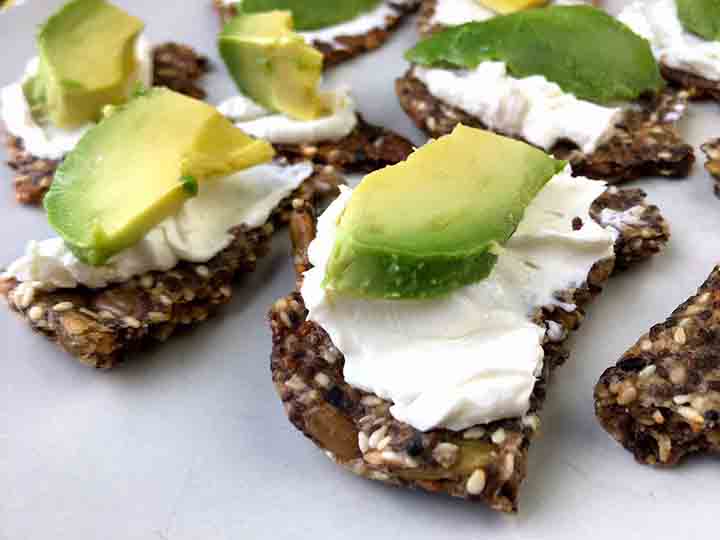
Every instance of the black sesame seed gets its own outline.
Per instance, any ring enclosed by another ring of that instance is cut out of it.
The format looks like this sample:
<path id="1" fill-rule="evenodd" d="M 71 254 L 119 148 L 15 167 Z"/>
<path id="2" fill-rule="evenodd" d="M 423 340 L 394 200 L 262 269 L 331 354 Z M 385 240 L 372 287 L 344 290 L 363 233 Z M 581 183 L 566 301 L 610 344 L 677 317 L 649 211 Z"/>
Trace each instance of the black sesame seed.
<path id="1" fill-rule="evenodd" d="M 327 391 L 326 398 L 329 403 L 335 407 L 342 410 L 346 409 L 347 405 L 347 398 L 343 391 L 338 386 L 334 386 L 329 390 Z"/>
<path id="2" fill-rule="evenodd" d="M 410 457 L 417 457 L 422 454 L 424 449 L 422 439 L 421 433 L 416 433 L 412 440 L 407 444 L 406 451 Z"/>
<path id="3" fill-rule="evenodd" d="M 643 369 L 647 364 L 647 360 L 643 358 L 639 357 L 628 357 L 618 362 L 617 367 L 625 371 L 639 371 Z"/>
<path id="4" fill-rule="evenodd" d="M 572 221 L 572 227 L 574 231 L 576 231 L 580 230 L 583 226 L 583 222 L 581 218 L 579 217 L 574 217 Z"/>

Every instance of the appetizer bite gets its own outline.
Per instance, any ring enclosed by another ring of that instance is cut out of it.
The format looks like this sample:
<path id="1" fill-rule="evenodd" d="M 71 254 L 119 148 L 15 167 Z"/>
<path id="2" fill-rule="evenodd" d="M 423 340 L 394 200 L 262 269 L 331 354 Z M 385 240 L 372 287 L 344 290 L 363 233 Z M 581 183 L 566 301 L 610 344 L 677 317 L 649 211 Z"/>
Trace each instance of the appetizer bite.
<path id="1" fill-rule="evenodd" d="M 717 348 L 717 336 L 720 329 L 720 267 L 716 267 L 695 295 L 679 306 L 665 322 L 654 326 L 627 351 L 615 366 L 604 372 L 595 389 L 595 410 L 599 422 L 608 433 L 634 455 L 639 463 L 669 466 L 677 464 L 684 456 L 695 453 L 720 453 L 720 359 Z"/>
<path id="2" fill-rule="evenodd" d="M 714 0 L 638 0 L 625 7 L 618 16 L 620 20 L 650 43 L 653 53 L 660 65 L 663 76 L 670 82 L 691 92 L 692 98 L 710 98 L 720 102 L 720 4 Z"/>
<path id="3" fill-rule="evenodd" d="M 362 119 L 347 89 L 324 92 L 319 88 L 322 76 L 323 55 L 293 30 L 293 16 L 289 10 L 238 16 L 228 22 L 219 37 L 219 50 L 240 92 L 219 105 L 219 109 L 246 133 L 270 141 L 279 153 L 291 160 L 308 159 L 318 164 L 329 165 L 348 172 L 367 172 L 404 160 L 412 150 L 412 144 L 402 137 L 387 130 L 369 124 Z"/>
<path id="4" fill-rule="evenodd" d="M 213 0 L 214 5 L 224 23 L 240 13 L 252 14 L 282 10 L 291 11 L 299 34 L 323 54 L 325 67 L 333 66 L 353 58 L 358 55 L 379 48 L 399 26 L 404 19 L 418 8 L 421 0 L 342 0 L 338 1 L 318 0 Z"/>
<path id="5" fill-rule="evenodd" d="M 106 117 L 87 131 L 59 167 L 44 203 L 49 221 L 59 237 L 29 243 L 23 256 L 8 266 L 0 287 L 10 306 L 36 330 L 51 339 L 83 363 L 98 368 L 110 368 L 147 343 L 168 338 L 176 328 L 204 321 L 217 307 L 229 301 L 234 280 L 255 269 L 256 259 L 266 254 L 274 223 L 287 218 L 291 195 L 306 201 L 335 188 L 339 179 L 315 174 L 311 163 L 270 162 L 275 153 L 269 143 L 249 137 L 208 104 L 163 88 L 155 88 L 137 96 L 126 104 L 105 111 Z"/>
<path id="6" fill-rule="evenodd" d="M 556 5 L 573 5 L 592 4 L 597 5 L 601 4 L 601 0 L 463 0 L 422 0 L 418 20 L 418 25 L 421 35 L 426 36 L 449 27 L 476 21 L 484 21 L 500 15 L 504 15 L 524 10 Z"/>
<path id="7" fill-rule="evenodd" d="M 448 133 L 459 123 L 482 128 L 520 139 L 570 162 L 575 174 L 606 180 L 613 183 L 649 175 L 686 177 L 694 161 L 694 149 L 682 141 L 675 125 L 686 109 L 687 93 L 667 91 L 647 41 L 601 10 L 587 6 L 568 6 L 529 10 L 450 28 L 422 41 L 405 55 L 413 64 L 395 86 L 401 105 L 417 126 L 435 137 Z"/>
<path id="8" fill-rule="evenodd" d="M 291 422 L 339 465 L 366 478 L 484 502 L 498 511 L 516 511 L 521 481 L 525 477 L 529 445 L 540 426 L 539 414 L 551 372 L 566 360 L 565 339 L 584 320 L 586 304 L 599 293 L 612 272 L 659 253 L 669 238 L 668 226 L 655 206 L 646 205 L 642 191 L 607 188 L 604 183 L 572 176 L 567 165 L 526 144 L 460 125 L 452 132 L 416 150 L 406 162 L 370 174 L 353 190 L 345 188 L 318 220 L 316 234 L 312 208 L 299 202 L 291 223 L 299 290 L 275 303 L 269 315 L 273 334 L 272 377 Z"/>
<path id="9" fill-rule="evenodd" d="M 104 0 L 70 0 L 41 26 L 37 38 L 39 56 L 30 60 L 21 80 L 0 89 L 0 117 L 5 128 L 10 167 L 16 171 L 14 182 L 17 201 L 27 204 L 39 204 L 50 186 L 55 170 L 66 154 L 72 150 L 86 131 L 98 121 L 105 106 L 125 103 L 139 86 L 164 86 L 197 98 L 203 98 L 206 94 L 196 84 L 207 70 L 207 60 L 188 47 L 172 43 L 153 46 L 142 36 L 143 22 Z"/>

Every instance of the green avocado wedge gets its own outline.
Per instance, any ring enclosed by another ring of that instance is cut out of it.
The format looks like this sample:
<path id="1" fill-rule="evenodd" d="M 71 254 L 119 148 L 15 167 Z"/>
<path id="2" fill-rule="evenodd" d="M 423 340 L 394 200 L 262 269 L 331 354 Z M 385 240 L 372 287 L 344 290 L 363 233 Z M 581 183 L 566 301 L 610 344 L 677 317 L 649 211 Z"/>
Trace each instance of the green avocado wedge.
<path id="1" fill-rule="evenodd" d="M 676 0 L 679 18 L 683 26 L 687 31 L 709 40 L 715 41 L 720 40 L 720 3 L 716 0 Z"/>
<path id="2" fill-rule="evenodd" d="M 510 74 L 520 78 L 540 74 L 578 98 L 600 103 L 633 100 L 644 94 L 655 93 L 663 88 L 664 82 L 648 42 L 608 14 L 591 6 L 556 6 L 525 11 L 496 17 L 487 21 L 469 23 L 448 29 L 421 42 L 406 53 L 406 58 L 413 63 L 428 66 L 459 68 L 473 68 L 483 61 L 504 61 Z"/>
<path id="3" fill-rule="evenodd" d="M 567 165 L 532 146 L 482 130 L 459 125 L 452 133 L 427 144 L 414 152 L 405 162 L 375 172 L 365 177 L 354 191 L 338 223 L 336 240 L 327 268 L 324 284 L 327 291 L 361 298 L 414 299 L 436 297 L 488 277 L 497 260 L 497 247 L 509 239 L 522 219 L 525 209 L 547 182 Z"/>
<path id="4" fill-rule="evenodd" d="M 276 10 L 286 10 L 292 12 L 296 30 L 301 31 L 312 31 L 349 21 L 378 6 L 383 0 L 344 0 L 340 1 L 326 0 L 242 0 L 236 3 L 239 12 L 250 13 L 258 13 Z"/>
<path id="5" fill-rule="evenodd" d="M 102 108 L 107 105 L 117 105 L 125 102 L 137 78 L 138 65 L 134 49 L 137 38 L 144 26 L 143 22 L 104 0 L 70 0 L 41 26 L 38 36 L 39 65 L 37 74 L 24 84 L 24 90 L 35 117 L 42 121 L 48 120 L 58 127 L 70 128 L 99 120 Z"/>
<path id="6" fill-rule="evenodd" d="M 59 167 L 44 202 L 50 224 L 78 258 L 85 263 L 96 266 L 103 264 L 116 253 L 134 245 L 165 218 L 176 213 L 188 198 L 195 196 L 205 182 L 270 160 L 275 153 L 269 143 L 250 138 L 210 105 L 163 88 L 155 88 L 115 109 L 96 126 L 88 131 Z"/>

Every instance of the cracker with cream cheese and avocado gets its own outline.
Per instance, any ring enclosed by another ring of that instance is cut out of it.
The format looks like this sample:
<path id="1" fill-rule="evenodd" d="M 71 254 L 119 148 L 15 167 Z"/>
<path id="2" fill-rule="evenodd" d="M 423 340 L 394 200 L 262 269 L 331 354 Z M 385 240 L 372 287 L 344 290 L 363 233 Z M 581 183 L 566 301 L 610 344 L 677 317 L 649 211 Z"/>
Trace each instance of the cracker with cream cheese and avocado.
<path id="1" fill-rule="evenodd" d="M 614 367 L 608 368 L 599 379 L 594 392 L 596 416 L 600 424 L 615 440 L 632 453 L 639 463 L 651 465 L 675 466 L 686 456 L 697 454 L 716 454 L 720 452 L 720 362 L 718 358 L 716 335 L 720 329 L 718 306 L 720 295 L 720 267 L 715 267 L 695 295 L 682 304 L 663 322 L 655 325 L 624 354 Z"/>
<path id="2" fill-rule="evenodd" d="M 196 98 L 205 98 L 205 93 L 197 84 L 208 70 L 208 60 L 196 54 L 191 48 L 175 43 L 167 43 L 151 47 L 140 34 L 143 28 L 141 21 L 104 0 L 72 0 L 64 5 L 41 26 L 37 37 L 39 58 L 30 62 L 21 80 L 2 89 L 2 118 L 9 157 L 9 166 L 16 171 L 13 181 L 18 202 L 29 204 L 38 204 L 51 184 L 56 167 L 86 129 L 100 119 L 104 106 L 123 104 L 139 86 L 163 86 Z"/>
<path id="3" fill-rule="evenodd" d="M 273 381 L 291 422 L 337 464 L 360 476 L 398 486 L 410 487 L 475 500 L 503 512 L 516 512 L 521 483 L 525 476 L 529 446 L 540 426 L 539 413 L 545 397 L 550 375 L 568 357 L 566 338 L 584 321 L 586 305 L 601 291 L 610 275 L 660 253 L 669 238 L 669 228 L 656 206 L 649 205 L 642 190 L 607 188 L 579 178 L 565 185 L 597 190 L 599 197 L 589 202 L 582 217 L 578 208 L 556 212 L 563 217 L 554 224 L 569 235 L 610 227 L 614 229 L 606 256 L 601 256 L 578 281 L 556 292 L 549 305 L 537 306 L 527 323 L 540 329 L 544 360 L 531 389 L 525 414 L 498 417 L 492 421 L 458 424 L 451 428 L 427 424 L 422 429 L 398 416 L 418 418 L 397 407 L 405 398 L 383 395 L 348 381 L 357 377 L 360 364 L 353 364 L 347 350 L 355 351 L 375 338 L 366 330 L 365 303 L 378 301 L 368 298 L 353 301 L 334 291 L 325 291 L 334 298 L 324 309 L 333 310 L 332 303 L 355 302 L 354 326 L 358 335 L 342 334 L 338 342 L 330 336 L 339 332 L 336 325 L 329 330 L 316 319 L 320 315 L 318 297 L 308 297 L 318 279 L 312 262 L 327 256 L 328 245 L 318 242 L 335 220 L 335 214 L 321 216 L 317 226 L 312 206 L 298 207 L 290 222 L 297 276 L 297 291 L 275 302 L 270 312 L 273 346 L 271 365 Z M 440 310 L 423 314 L 428 302 L 451 303 L 450 297 L 426 300 L 407 298 L 382 301 L 383 309 L 398 314 L 413 311 L 418 326 L 403 338 L 405 349 L 425 331 L 432 335 L 451 322 L 436 318 Z M 503 287 L 484 286 L 481 279 L 473 290 L 462 287 L 466 301 L 454 305 L 464 316 L 452 315 L 453 320 L 472 318 L 468 305 L 488 294 L 499 300 Z M 516 232 L 519 236 L 504 245 L 509 254 L 531 240 L 527 230 L 538 215 L 531 202 Z M 428 356 L 413 348 L 418 357 L 407 359 L 416 366 L 434 361 L 438 367 L 462 360 L 456 355 L 433 347 Z M 408 198 L 410 219 L 427 215 L 427 233 L 435 230 L 439 217 L 421 203 Z M 503 153 L 517 143 L 487 133 L 483 144 L 496 152 L 494 159 L 505 164 Z M 419 237 L 421 228 L 398 228 L 395 233 L 418 239 L 418 248 L 426 252 L 427 242 Z M 475 137 L 464 128 L 449 136 L 462 146 Z M 458 422 L 457 410 L 436 404 L 425 414 L 448 411 L 448 419 Z M 500 349 L 495 354 L 501 356 L 505 369 L 511 369 L 514 350 Z M 459 192 L 437 182 L 437 198 L 451 198 Z M 495 366 L 495 359 L 474 348 L 475 365 L 484 362 Z M 456 161 L 447 163 L 447 171 L 466 175 L 465 164 Z M 401 357 L 380 358 L 379 362 L 390 372 Z M 389 338 L 393 332 L 402 333 L 402 319 L 397 319 L 383 335 Z M 497 273 L 504 273 L 508 255 L 496 265 Z M 499 312 L 497 317 L 486 318 L 501 326 L 505 315 Z M 434 182 L 416 170 L 415 181 Z M 506 287 L 522 286 L 522 279 L 511 279 Z M 365 188 L 383 190 L 382 183 L 374 181 Z M 391 285 L 397 272 L 388 267 L 387 278 Z M 412 380 L 412 371 L 402 371 L 404 381 Z M 522 164 L 514 164 L 514 174 L 522 174 Z M 340 195 L 352 203 L 355 193 Z M 467 151 L 466 160 L 472 161 L 472 150 Z M 541 191 L 535 200 L 546 199 Z M 436 380 L 447 380 L 441 372 Z M 621 219 L 630 212 L 633 219 Z M 389 355 L 393 343 L 386 344 Z M 537 180 L 531 173 L 528 182 Z M 530 245 L 525 253 L 534 253 Z M 387 318 L 378 312 L 381 322 Z M 554 177 L 546 186 L 557 182 Z"/>
<path id="4" fill-rule="evenodd" d="M 257 13 L 276 10 L 288 10 L 293 12 L 298 24 L 297 29 L 305 35 L 308 41 L 323 54 L 325 69 L 349 60 L 357 56 L 381 47 L 406 18 L 414 12 L 420 4 L 420 0 L 345 0 L 339 3 L 326 0 L 243 0 L 235 2 L 231 0 L 212 0 L 223 24 L 241 13 Z"/>
<path id="5" fill-rule="evenodd" d="M 420 33 L 423 37 L 427 37 L 433 33 L 438 32 L 450 26 L 455 26 L 469 22 L 486 20 L 498 15 L 502 15 L 533 8 L 566 4 L 566 2 L 555 0 L 422 0 L 420 6 L 417 25 Z M 603 3 L 602 0 L 579 0 L 573 3 L 580 4 L 584 3 L 601 7 Z"/>
<path id="6" fill-rule="evenodd" d="M 323 55 L 294 30 L 294 21 L 291 11 L 273 11 L 238 15 L 228 22 L 218 37 L 218 49 L 240 93 L 221 102 L 219 109 L 239 127 L 251 135 L 270 141 L 279 153 L 289 159 L 308 159 L 318 164 L 328 165 L 346 172 L 367 172 L 404 160 L 412 150 L 412 144 L 401 136 L 382 128 L 371 125 L 364 121 L 357 111 L 354 101 L 346 89 L 326 91 L 321 89 Z"/>
<path id="7" fill-rule="evenodd" d="M 649 41 L 664 78 L 673 86 L 688 91 L 693 99 L 711 99 L 720 102 L 720 4 L 712 0 L 635 0 L 624 7 L 617 17 L 634 31 Z"/>
<path id="8" fill-rule="evenodd" d="M 405 55 L 413 64 L 403 77 L 396 81 L 396 90 L 402 107 L 419 128 L 436 137 L 448 133 L 459 123 L 487 129 L 528 142 L 570 162 L 577 174 L 614 182 L 652 175 L 683 177 L 688 175 L 695 158 L 693 149 L 682 140 L 675 126 L 686 110 L 689 94 L 666 89 L 648 42 L 602 11 L 588 6 L 567 6 L 529 10 L 447 29 L 422 41 Z"/>
<path id="9" fill-rule="evenodd" d="M 267 253 L 273 227 L 286 221 L 293 200 L 310 201 L 333 194 L 342 179 L 306 162 L 293 164 L 275 157 L 271 144 L 246 135 L 210 105 L 164 88 L 152 88 L 113 110 L 85 135 L 62 163 L 44 202 L 49 220 L 58 237 L 29 243 L 24 255 L 7 267 L 0 286 L 11 308 L 21 314 L 34 329 L 45 335 L 85 364 L 108 369 L 124 359 L 127 354 L 155 340 L 164 340 L 178 327 L 203 321 L 219 306 L 230 300 L 234 280 L 255 269 L 256 261 Z"/>

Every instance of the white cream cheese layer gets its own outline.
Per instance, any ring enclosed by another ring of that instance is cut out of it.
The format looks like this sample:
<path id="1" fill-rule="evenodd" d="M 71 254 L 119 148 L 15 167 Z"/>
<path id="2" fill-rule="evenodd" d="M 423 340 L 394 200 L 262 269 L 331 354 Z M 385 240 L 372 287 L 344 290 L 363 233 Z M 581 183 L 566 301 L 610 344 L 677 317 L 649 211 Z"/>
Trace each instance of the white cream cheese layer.
<path id="1" fill-rule="evenodd" d="M 571 94 L 563 92 L 559 86 L 538 75 L 524 78 L 514 78 L 508 74 L 505 62 L 482 62 L 473 70 L 455 70 L 419 67 L 414 67 L 414 75 L 425 84 L 431 94 L 442 101 L 478 118 L 488 128 L 508 136 L 519 137 L 538 147 L 549 150 L 559 141 L 566 140 L 573 142 L 585 153 L 591 153 L 612 134 L 615 126 L 622 116 L 622 109 L 602 106 L 579 99 Z"/>
<path id="2" fill-rule="evenodd" d="M 34 282 L 34 286 L 45 289 L 70 288 L 80 284 L 93 288 L 103 287 L 110 283 L 124 282 L 135 276 L 151 271 L 166 271 L 177 265 L 179 261 L 206 262 L 228 246 L 234 237 L 228 231 L 235 226 L 244 224 L 252 228 L 263 225 L 279 202 L 290 194 L 313 173 L 312 164 L 305 162 L 290 166 L 274 164 L 260 165 L 232 175 L 200 183 L 198 195 L 187 201 L 176 215 L 168 218 L 153 229 L 136 245 L 117 254 L 102 266 L 89 266 L 78 260 L 59 237 L 28 244 L 25 255 L 10 265 L 3 277 L 10 277 L 22 282 Z"/>
<path id="3" fill-rule="evenodd" d="M 8 85 L 0 90 L 0 117 L 5 125 L 7 131 L 12 135 L 22 138 L 25 150 L 37 157 L 47 159 L 59 159 L 73 149 L 80 139 L 94 124 L 90 123 L 74 129 L 63 129 L 55 126 L 38 124 L 32 116 L 30 106 L 24 94 L 22 87 L 23 83 L 36 74 L 38 69 L 39 59 L 35 56 L 27 65 L 24 75 L 18 82 Z M 150 43 L 141 35 L 136 42 L 136 55 L 138 62 L 137 80 L 142 82 L 146 86 L 152 86 L 153 63 L 152 48 Z"/>
<path id="4" fill-rule="evenodd" d="M 678 15 L 675 0 L 647 0 L 634 2 L 623 9 L 617 18 L 636 33 L 649 41 L 656 59 L 669 67 L 700 76 L 713 81 L 720 80 L 720 41 L 708 41 L 684 30 Z"/>
<path id="5" fill-rule="evenodd" d="M 430 25 L 455 26 L 470 22 L 477 22 L 487 20 L 497 16 L 496 12 L 484 6 L 477 0 L 437 0 L 434 13 L 430 20 Z M 589 4 L 589 1 L 577 0 L 552 0 L 548 5 L 566 5 Z"/>
<path id="6" fill-rule="evenodd" d="M 505 418 L 523 416 L 528 410 L 530 397 L 543 364 L 543 343 L 547 329 L 533 323 L 533 315 L 540 306 L 551 306 L 569 311 L 576 308 L 558 301 L 553 294 L 583 285 L 591 268 L 596 262 L 613 256 L 614 236 L 591 219 L 588 208 L 605 189 L 604 183 L 571 176 L 569 168 L 554 177 L 529 206 L 517 231 L 505 246 L 492 273 L 486 280 L 464 287 L 438 299 L 397 301 L 353 298 L 327 292 L 322 286 L 328 260 L 334 245 L 338 220 L 353 193 L 347 188 L 319 219 L 317 237 L 310 245 L 309 256 L 314 267 L 306 273 L 301 293 L 309 310 L 308 318 L 323 327 L 345 357 L 344 376 L 349 384 L 392 401 L 391 413 L 398 419 L 424 431 L 436 428 L 456 430 Z M 562 329 L 551 328 L 548 339 L 561 339 Z M 582 228 L 573 231 L 572 220 L 578 216 L 582 221 Z"/>
<path id="7" fill-rule="evenodd" d="M 222 102 L 217 108 L 220 112 L 234 122 L 237 127 L 252 136 L 263 139 L 276 144 L 299 144 L 338 140 L 350 134 L 355 128 L 358 123 L 355 104 L 347 89 L 341 89 L 331 93 L 332 112 L 328 115 L 315 120 L 305 121 L 296 120 L 282 114 L 269 111 L 244 95 L 237 95 Z"/>

